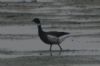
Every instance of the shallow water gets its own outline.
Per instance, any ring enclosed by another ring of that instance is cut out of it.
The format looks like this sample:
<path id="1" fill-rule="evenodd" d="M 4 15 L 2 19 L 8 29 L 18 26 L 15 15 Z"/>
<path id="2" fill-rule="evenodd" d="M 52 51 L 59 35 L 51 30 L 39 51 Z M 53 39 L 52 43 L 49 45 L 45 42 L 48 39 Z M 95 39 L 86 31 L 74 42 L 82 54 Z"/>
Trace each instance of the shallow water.
<path id="1" fill-rule="evenodd" d="M 58 29 L 50 28 L 52 29 L 44 29 L 45 31 L 52 30 L 65 31 L 65 32 L 69 31 L 73 34 L 71 34 L 72 36 L 66 39 L 65 40 L 61 45 L 64 50 L 80 50 L 78 51 L 68 51 L 62 52 L 62 56 L 71 55 L 100 55 L 100 36 L 96 34 L 100 33 L 99 32 L 97 28 L 97 30 L 91 30 L 93 29 L 87 30 L 86 29 L 80 30 L 76 30 L 78 29 L 74 30 L 66 29 L 66 30 L 61 28 L 60 30 Z M 11 50 L 22 51 L 31 51 L 38 50 L 36 51 L 43 50 L 49 50 L 49 45 L 46 44 L 41 41 L 38 36 L 31 38 L 27 38 L 31 36 L 26 36 L 27 39 L 23 38 L 23 35 L 22 37 L 18 36 L 20 37 L 16 37 L 21 39 L 10 39 L 9 37 L 6 39 L 1 39 L 1 36 L 0 39 L 0 48 L 3 49 Z M 16 34 L 14 35 L 18 34 L 18 35 L 21 34 L 26 34 L 31 35 L 29 34 L 35 35 L 33 34 L 37 35 L 37 27 L 32 25 L 30 26 L 31 25 L 28 25 L 24 26 L 0 26 L 0 33 L 5 35 L 8 34 L 12 34 L 10 35 Z M 0 57 L 3 58 L 11 58 L 23 56 L 49 56 L 50 54 L 49 52 L 45 53 L 46 52 L 38 52 L 34 53 L 26 53 L 22 54 L 24 53 L 20 54 L 21 53 L 8 55 L 6 54 L 0 54 Z M 54 45 L 52 49 L 55 50 L 59 50 L 59 47 L 55 45 Z M 58 56 L 59 54 L 59 52 L 54 52 L 53 55 Z M 87 34 L 94 34 L 92 35 L 85 35 Z M 91 33 L 86 32 L 88 31 Z M 12 36 L 14 37 L 16 36 Z M 79 35 L 81 36 L 78 36 Z"/>
<path id="2" fill-rule="evenodd" d="M 70 31 L 72 36 L 68 38 L 61 44 L 64 49 L 99 49 L 100 44 L 99 43 L 100 39 L 99 35 L 96 35 L 99 33 L 98 29 L 96 30 L 90 30 L 92 29 L 88 30 L 84 30 L 86 29 L 80 30 L 68 30 L 70 29 L 63 30 L 53 29 L 54 30 L 63 31 L 68 32 L 66 31 Z M 12 41 L 9 37 L 6 39 L 0 39 L 0 48 L 4 48 L 18 50 L 45 50 L 49 49 L 49 46 L 45 44 L 40 40 L 38 36 L 35 38 L 36 37 L 32 38 L 27 38 L 31 36 L 26 36 L 27 39 L 24 39 L 23 37 L 25 36 L 20 37 L 20 36 L 17 38 L 21 39 L 23 38 L 23 40 L 19 40 L 15 39 L 14 41 L 13 38 Z M 5 34 L 3 35 L 9 34 L 13 34 L 11 35 L 15 34 L 13 35 L 19 34 L 17 35 L 22 34 L 28 35 L 26 34 L 31 35 L 37 35 L 37 30 L 36 28 L 38 27 L 34 26 L 1 26 L 0 29 L 0 34 Z M 60 49 L 56 46 L 54 46 L 55 49 Z M 50 30 L 48 31 L 52 30 L 52 29 L 48 29 L 44 30 L 47 31 Z M 94 34 L 89 36 L 90 35 L 87 34 Z M 16 36 L 12 36 L 12 38 L 15 37 Z M 73 39 L 74 41 L 71 40 Z M 90 32 L 87 32 L 88 31 Z"/>

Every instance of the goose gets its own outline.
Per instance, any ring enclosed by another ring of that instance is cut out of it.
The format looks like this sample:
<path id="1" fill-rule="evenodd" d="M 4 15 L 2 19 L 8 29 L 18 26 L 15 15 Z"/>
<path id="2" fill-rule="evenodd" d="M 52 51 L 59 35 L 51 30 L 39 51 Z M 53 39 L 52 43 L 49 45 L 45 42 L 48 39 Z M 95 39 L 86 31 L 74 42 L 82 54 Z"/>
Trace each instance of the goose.
<path id="1" fill-rule="evenodd" d="M 60 55 L 62 51 L 62 48 L 60 44 L 66 39 L 64 38 L 70 37 L 67 35 L 71 34 L 69 32 L 65 32 L 51 31 L 47 32 L 42 29 L 41 23 L 39 18 L 35 18 L 31 21 L 37 24 L 38 30 L 38 35 L 42 41 L 46 44 L 50 45 L 50 49 L 49 50 L 52 57 L 52 45 L 58 45 L 60 49 Z M 60 38 L 63 36 L 64 36 L 66 37 Z M 67 36 L 65 36 L 66 34 Z"/>

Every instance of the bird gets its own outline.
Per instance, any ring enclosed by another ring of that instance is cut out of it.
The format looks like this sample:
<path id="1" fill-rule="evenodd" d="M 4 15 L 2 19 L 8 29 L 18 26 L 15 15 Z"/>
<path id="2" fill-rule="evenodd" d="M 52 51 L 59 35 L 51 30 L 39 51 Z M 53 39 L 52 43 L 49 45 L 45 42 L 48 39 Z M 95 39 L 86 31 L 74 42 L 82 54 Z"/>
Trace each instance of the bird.
<path id="1" fill-rule="evenodd" d="M 62 51 L 62 48 L 60 44 L 66 39 L 64 38 L 70 37 L 67 35 L 71 34 L 69 32 L 65 32 L 53 31 L 48 31 L 48 32 L 43 30 L 42 26 L 41 25 L 40 19 L 39 18 L 35 18 L 31 21 L 34 22 L 36 25 L 37 23 L 38 31 L 38 35 L 42 41 L 46 44 L 50 45 L 50 49 L 49 49 L 51 57 L 52 55 L 52 45 L 58 45 L 60 49 L 60 55 Z M 64 36 L 66 37 L 60 38 L 63 36 Z M 67 36 L 65 36 L 66 34 Z"/>

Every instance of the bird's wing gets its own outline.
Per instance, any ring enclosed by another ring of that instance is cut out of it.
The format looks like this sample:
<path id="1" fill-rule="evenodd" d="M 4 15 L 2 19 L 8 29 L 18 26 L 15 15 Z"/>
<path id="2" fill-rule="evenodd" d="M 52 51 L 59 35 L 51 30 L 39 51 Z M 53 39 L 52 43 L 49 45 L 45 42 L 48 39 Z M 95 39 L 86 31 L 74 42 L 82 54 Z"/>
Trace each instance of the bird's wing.
<path id="1" fill-rule="evenodd" d="M 51 35 L 47 35 L 49 41 L 54 43 L 58 42 L 58 37 Z"/>
<path id="2" fill-rule="evenodd" d="M 65 35 L 71 34 L 68 32 L 63 32 L 51 31 L 52 32 L 47 32 L 47 34 L 58 37 Z"/>

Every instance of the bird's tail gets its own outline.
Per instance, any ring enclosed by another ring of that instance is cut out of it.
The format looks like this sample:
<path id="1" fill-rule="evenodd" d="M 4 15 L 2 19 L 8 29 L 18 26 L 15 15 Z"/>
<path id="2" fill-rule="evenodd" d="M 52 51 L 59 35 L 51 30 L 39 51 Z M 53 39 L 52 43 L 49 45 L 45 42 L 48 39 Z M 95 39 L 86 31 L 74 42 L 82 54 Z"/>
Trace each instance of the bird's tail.
<path id="1" fill-rule="evenodd" d="M 71 34 L 68 35 L 66 35 L 60 38 L 60 42 L 62 42 L 66 39 L 71 37 L 72 41 L 74 41 L 72 37 L 74 36 Z"/>
<path id="2" fill-rule="evenodd" d="M 64 36 L 60 38 L 60 42 L 63 42 L 65 39 L 70 38 L 71 38 L 72 41 L 74 41 L 74 37 L 78 37 L 83 35 L 85 34 L 80 34 L 76 33 L 78 34 L 74 33 L 70 33 L 72 34 L 64 35 Z"/>

